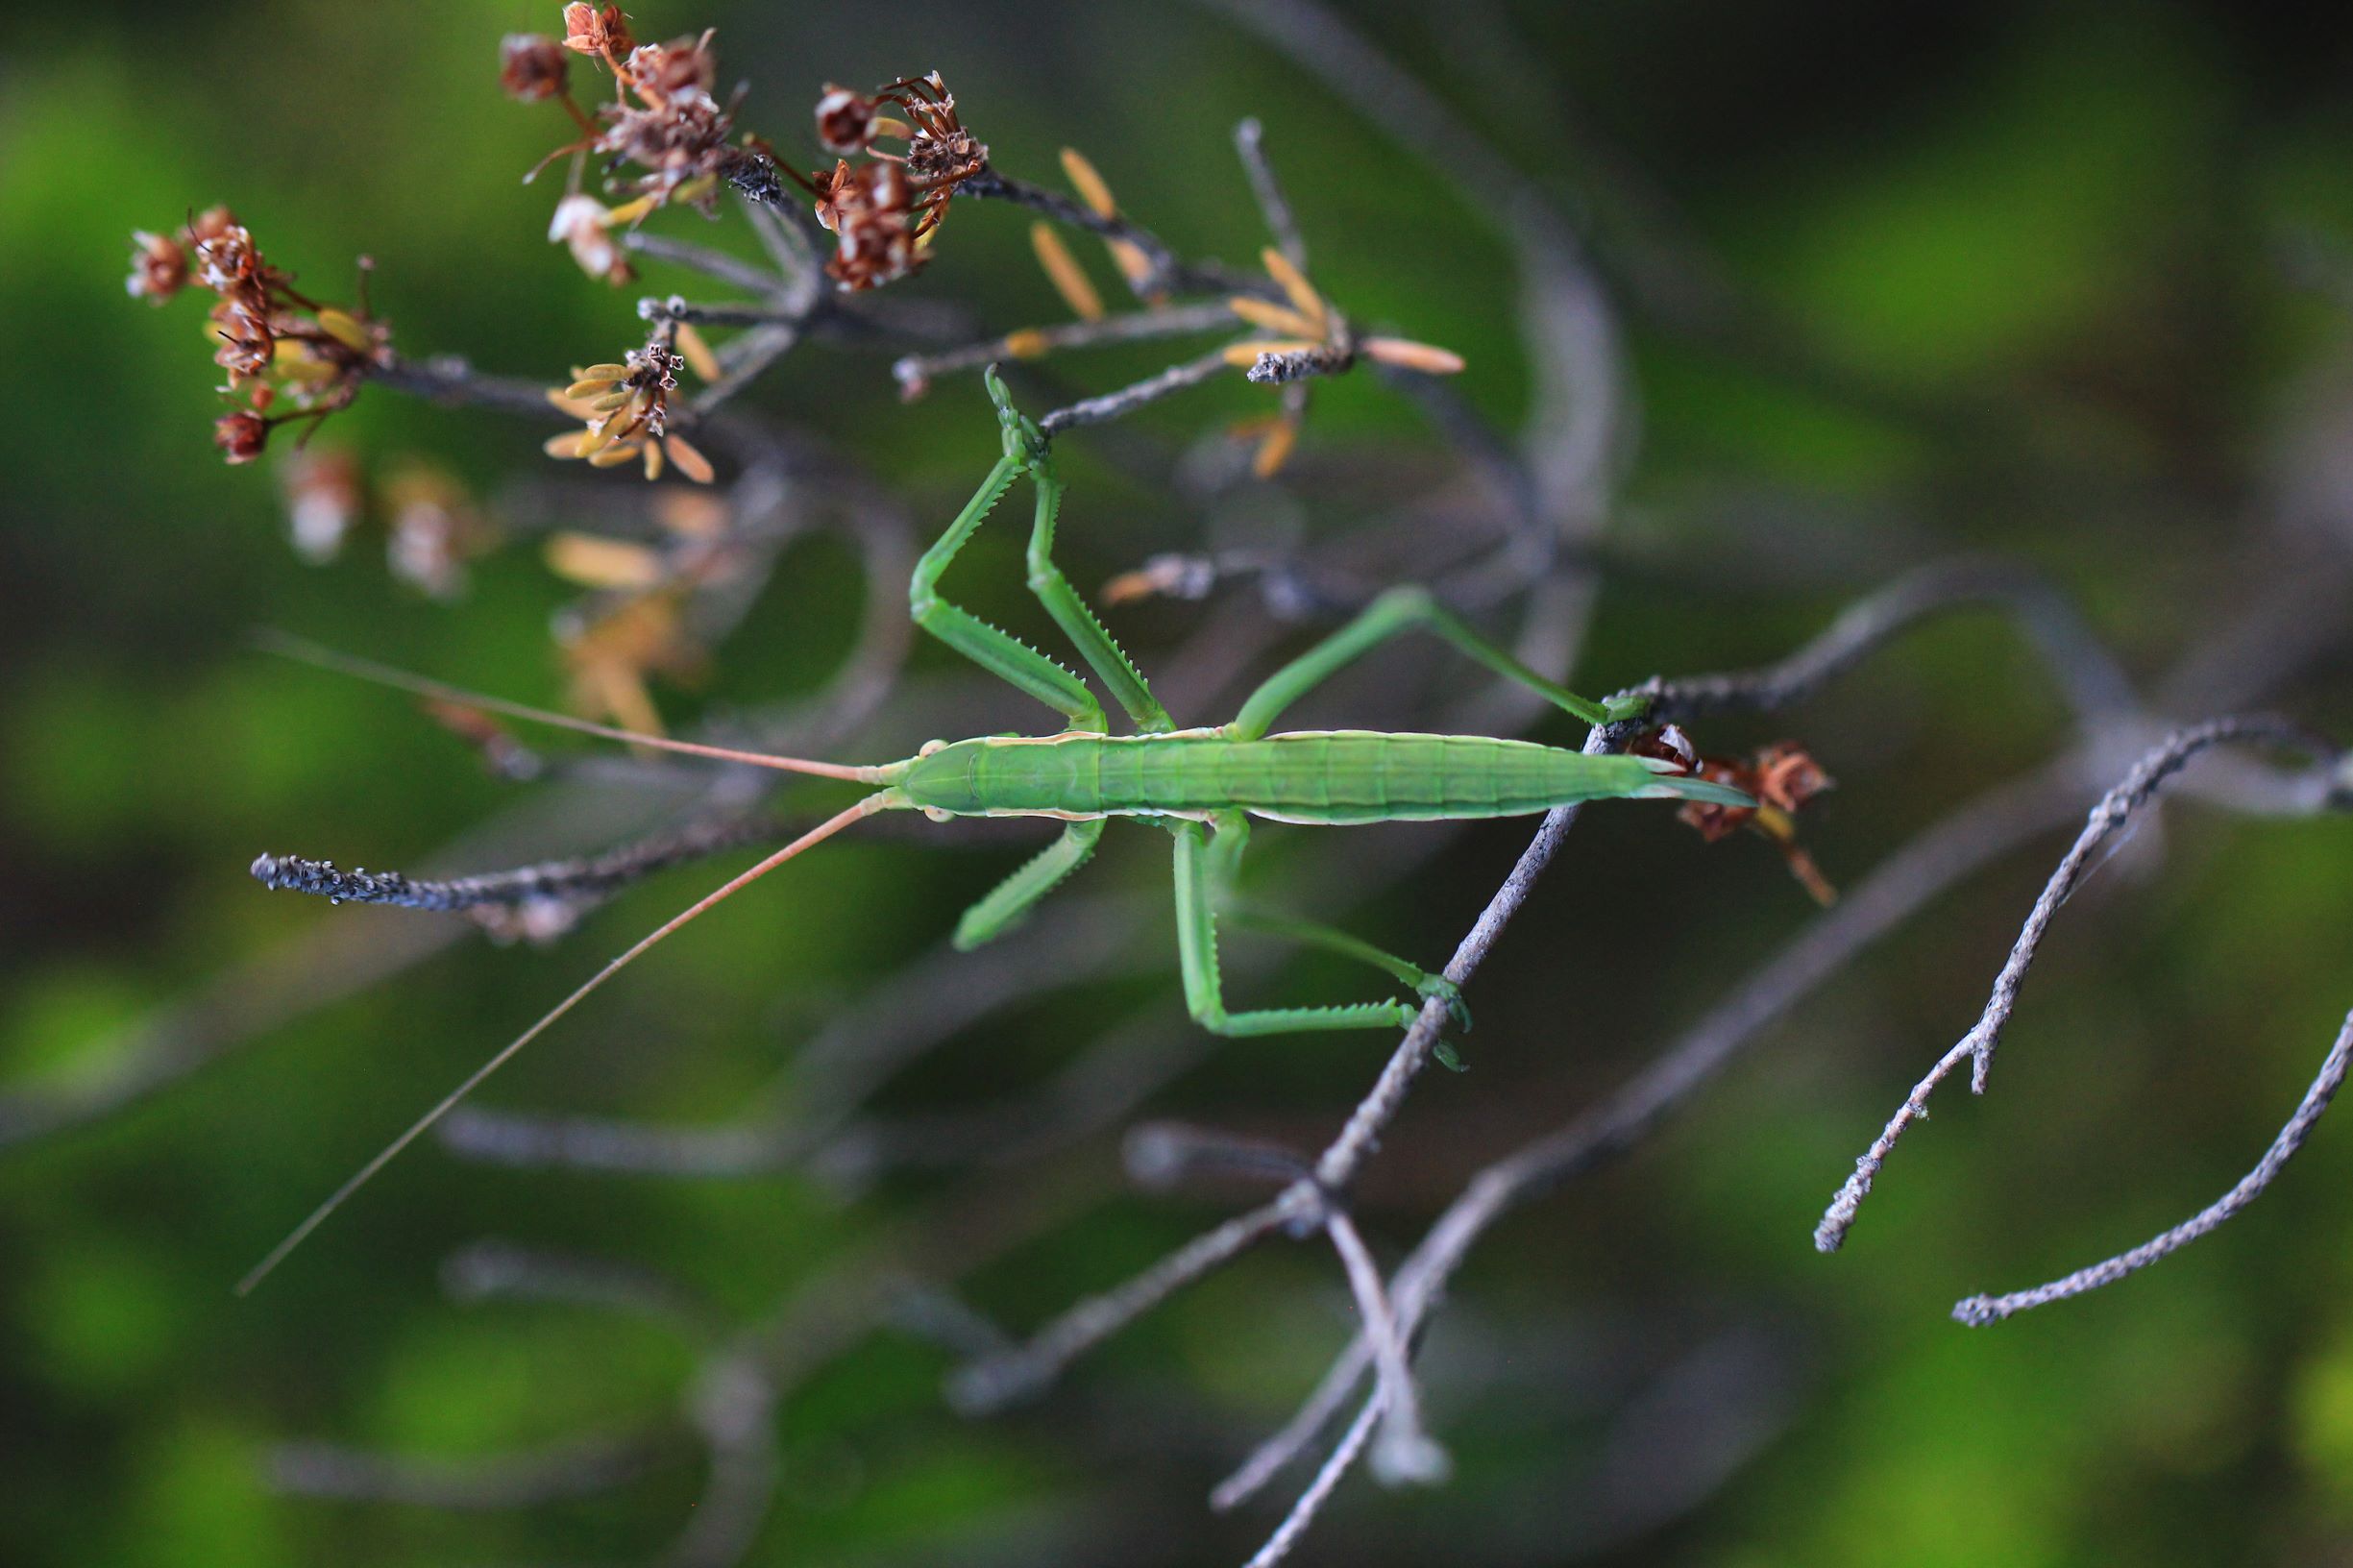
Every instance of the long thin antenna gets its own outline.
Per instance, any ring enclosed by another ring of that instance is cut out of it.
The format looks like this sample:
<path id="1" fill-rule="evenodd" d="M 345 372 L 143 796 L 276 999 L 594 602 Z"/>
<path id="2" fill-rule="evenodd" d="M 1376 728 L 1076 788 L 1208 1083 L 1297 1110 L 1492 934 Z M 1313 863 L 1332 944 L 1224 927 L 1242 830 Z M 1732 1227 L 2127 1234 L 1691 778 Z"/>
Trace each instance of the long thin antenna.
<path id="1" fill-rule="evenodd" d="M 263 628 L 253 634 L 257 647 L 278 656 L 434 699 L 598 737 L 668 751 L 804 774 L 867 783 L 886 782 L 880 769 L 780 756 L 687 742 L 621 729 L 454 686 L 335 649 L 275 629 Z"/>
<path id="2" fill-rule="evenodd" d="M 236 1294 L 248 1294 L 318 1227 L 381 1169 L 542 1033 L 640 955 L 693 919 L 808 848 L 859 821 L 900 802 L 900 796 L 887 789 L 840 813 L 751 867 L 662 924 L 615 959 L 482 1065 L 352 1176 L 278 1244 L 236 1285 Z"/>

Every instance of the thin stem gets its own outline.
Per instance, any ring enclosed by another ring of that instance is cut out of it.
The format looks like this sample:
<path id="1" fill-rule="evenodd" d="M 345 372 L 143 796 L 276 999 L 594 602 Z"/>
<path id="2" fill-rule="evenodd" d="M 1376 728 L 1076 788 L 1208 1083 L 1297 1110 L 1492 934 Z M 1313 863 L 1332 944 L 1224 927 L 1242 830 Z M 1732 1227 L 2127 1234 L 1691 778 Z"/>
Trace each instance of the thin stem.
<path id="1" fill-rule="evenodd" d="M 900 386 L 912 397 L 939 376 L 980 369 L 1003 360 L 1032 357 L 1064 350 L 1091 348 L 1238 328 L 1241 325 L 1223 303 L 1210 302 L 1110 315 L 1091 321 L 1081 320 L 1031 329 L 936 353 L 905 355 L 894 363 L 893 372 Z"/>
<path id="2" fill-rule="evenodd" d="M 2265 1190 L 2300 1148 L 2344 1081 L 2349 1059 L 2353 1059 L 2353 1013 L 2349 1015 L 2309 1090 L 2255 1167 L 2225 1194 L 2196 1215 L 2139 1246 L 2039 1286 L 1999 1296 L 1978 1295 L 1960 1301 L 1951 1315 L 1964 1324 L 1979 1326 L 2109 1285 L 2205 1236 L 2228 1221 Z"/>
<path id="3" fill-rule="evenodd" d="M 1279 251 L 1303 272 L 1308 264 L 1308 250 L 1291 207 L 1263 147 L 1263 127 L 1254 115 L 1238 122 L 1234 135 L 1236 146 L 1258 206 Z"/>
<path id="4" fill-rule="evenodd" d="M 1122 418 L 1140 408 L 1178 391 L 1207 381 L 1229 368 L 1221 351 L 1178 364 L 1118 391 L 1088 399 L 1049 412 L 1038 421 L 1041 430 L 1050 437 L 1066 429 L 1104 423 Z"/>
<path id="5" fill-rule="evenodd" d="M 2020 989 L 2060 907 L 2098 863 L 2094 857 L 2189 761 L 2217 745 L 2254 740 L 2332 762 L 2339 754 L 2333 745 L 2284 720 L 2261 715 L 2216 719 L 2173 732 L 2149 752 L 2093 809 L 2082 831 L 2046 885 L 1998 975 L 1981 1017 L 1915 1087 L 1863 1156 L 1827 1209 L 1815 1233 L 1817 1249 L 1827 1253 L 1840 1247 L 1894 1146 L 1914 1122 L 1925 1117 L 1927 1097 L 1964 1060 L 1972 1063 L 1972 1092 L 1983 1093 L 1998 1039 L 2016 1005 Z"/>
<path id="6" fill-rule="evenodd" d="M 598 855 L 544 862 L 502 871 L 448 879 L 411 878 L 397 872 L 343 871 L 327 861 L 262 855 L 254 862 L 251 873 L 267 888 L 323 895 L 332 901 L 380 904 L 440 912 L 457 912 L 488 905 L 511 906 L 542 899 L 571 900 L 599 898 L 661 870 L 749 845 L 776 842 L 807 824 L 775 819 L 714 822 L 651 836 Z"/>

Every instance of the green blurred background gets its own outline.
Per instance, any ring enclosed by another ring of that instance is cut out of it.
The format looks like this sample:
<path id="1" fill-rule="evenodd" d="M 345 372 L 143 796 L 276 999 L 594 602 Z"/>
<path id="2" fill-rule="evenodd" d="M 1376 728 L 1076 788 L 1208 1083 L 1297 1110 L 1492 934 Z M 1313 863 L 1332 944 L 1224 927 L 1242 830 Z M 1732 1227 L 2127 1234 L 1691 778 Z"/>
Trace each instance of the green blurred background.
<path id="1" fill-rule="evenodd" d="M 2353 827 L 2230 821 L 2185 806 L 2070 907 L 1983 1103 L 1955 1092 L 1905 1147 L 1845 1254 L 1818 1258 L 1808 1228 L 1901 1090 L 1967 1025 L 2059 842 L 2007 859 L 1842 975 L 1633 1161 L 1513 1216 L 1475 1258 L 1430 1345 L 1433 1413 L 1461 1470 L 1448 1490 L 1395 1495 L 1353 1480 L 1300 1560 L 1965 1564 L 2330 1562 L 2353 1558 L 2353 1130 L 2326 1123 L 2280 1186 L 2226 1232 L 2112 1291 L 1975 1333 L 1947 1321 L 1954 1297 L 2037 1281 L 2141 1239 L 2219 1193 L 2261 1151 L 2353 999 Z M 1771 658 L 1899 569 L 1963 550 L 2017 556 L 2061 582 L 2135 674 L 2154 675 L 2278 588 L 2352 553 L 2353 34 L 2219 5 L 1654 4 L 1357 6 L 1347 13 L 1528 169 L 1589 200 L 1605 263 L 1668 232 L 1866 397 L 1629 309 L 1641 431 L 1610 536 L 1645 567 L 1604 591 L 1583 688 Z M 496 91 L 498 36 L 554 24 L 553 5 L 279 3 L 20 11 L 0 42 L 0 317 L 20 371 L 0 554 L 0 1086 L 101 1083 L 144 1018 L 328 921 L 429 922 L 262 894 L 244 869 L 264 848 L 405 867 L 521 798 L 398 699 L 247 651 L 261 624 L 533 701 L 561 695 L 548 618 L 572 597 L 524 540 L 478 563 L 463 600 L 436 603 L 391 581 L 371 538 L 325 568 L 293 557 L 271 468 L 220 465 L 199 306 L 151 310 L 122 293 L 128 233 L 229 202 L 274 257 L 332 297 L 362 252 L 400 346 L 546 380 L 635 339 L 631 296 L 588 283 L 544 238 L 551 190 L 515 184 L 561 125 Z M 1108 1133 L 1010 1172 L 682 1182 L 500 1170 L 421 1146 L 251 1300 L 228 1286 L 321 1192 L 587 969 L 713 878 L 684 871 L 636 890 L 550 951 L 464 941 L 105 1120 L 0 1154 L 0 1560 L 12 1565 L 630 1561 L 662 1553 L 697 1496 L 691 1460 L 589 1499 L 476 1513 L 280 1495 L 268 1456 L 295 1439 L 457 1461 L 610 1430 L 678 1407 L 694 1353 L 646 1324 L 559 1304 L 452 1304 L 435 1264 L 486 1234 L 663 1270 L 746 1322 L 951 1198 L 1042 1210 L 956 1288 L 1016 1328 L 1114 1281 L 1227 1210 L 1221 1197 L 1134 1195 Z M 1509 256 L 1472 210 L 1483 191 L 1410 162 L 1325 86 L 1213 11 L 1147 4 L 672 5 L 638 7 L 642 37 L 718 26 L 723 78 L 753 84 L 743 122 L 799 151 L 815 87 L 940 67 L 1004 169 L 1050 182 L 1059 146 L 1086 148 L 1133 211 L 1189 253 L 1248 257 L 1263 240 L 1227 138 L 1259 114 L 1334 299 L 1469 357 L 1464 395 L 1504 421 L 1526 400 Z M 1311 1383 L 1346 1330 L 1344 1294 L 1321 1252 L 1260 1253 L 1086 1360 L 1043 1405 L 974 1424 L 941 1407 L 942 1350 L 886 1329 L 813 1374 L 779 1414 L 780 1493 L 751 1562 L 1239 1561 L 1274 1516 L 1211 1517 L 1198 1499 Z M 1364 1222 L 1392 1260 L 1483 1158 L 1595 1102 L 1812 915 L 1767 847 L 1645 821 L 1582 829 L 1477 986 L 1469 1074 L 1427 1083 L 1375 1169 Z M 728 1117 L 844 998 L 891 984 L 1014 849 L 840 844 L 697 930 L 519 1064 L 493 1100 L 689 1123 Z M 1807 838 L 1834 881 L 2065 739 L 2050 684 L 2000 627 L 1971 620 L 1930 630 L 1788 719 L 1702 737 L 1722 749 L 1800 733 L 1840 779 Z M 801 355 L 749 401 L 841 446 L 929 519 L 948 515 L 993 440 L 967 380 L 902 408 L 879 356 Z M 881 1101 L 910 1111 L 1017 1093 L 1115 1019 L 1178 1011 L 1173 954 L 1161 971 L 1061 993 L 967 1030 Z M 699 691 L 661 690 L 672 718 L 814 690 L 843 650 L 852 565 L 823 541 L 797 548 Z M 1368 1082 L 1382 1043 L 1336 1039 L 1219 1048 L 1147 1108 L 1318 1143 Z M 498 509 L 545 515 L 537 428 L 369 392 L 321 438 L 380 463 L 429 456 Z M 961 203 L 916 294 L 964 301 L 1000 329 L 1056 313 L 1015 211 Z M 1525 841 L 1501 823 L 1343 918 L 1386 946 L 1443 954 Z M 1443 461 L 1403 404 L 1353 381 L 1320 398 L 1297 485 L 1324 535 L 1349 527 L 1351 453 Z M 1197 538 L 1184 502 L 1085 465 L 1065 530 L 1083 585 Z M 2353 734 L 2346 658 L 2326 637 L 2272 699 Z M 1179 442 L 1259 404 L 1238 384 L 1167 404 L 1145 429 Z M 1090 871 L 1096 891 L 1165 887 L 1150 834 Z M 1173 604 L 1125 618 L 1146 665 L 1205 612 Z M 1012 608 L 1016 551 L 1002 539 L 970 569 L 976 601 Z M 1150 354 L 1057 367 L 1090 391 L 1154 367 Z M 1301 963 L 1281 986 L 1315 997 L 1357 978 Z"/>

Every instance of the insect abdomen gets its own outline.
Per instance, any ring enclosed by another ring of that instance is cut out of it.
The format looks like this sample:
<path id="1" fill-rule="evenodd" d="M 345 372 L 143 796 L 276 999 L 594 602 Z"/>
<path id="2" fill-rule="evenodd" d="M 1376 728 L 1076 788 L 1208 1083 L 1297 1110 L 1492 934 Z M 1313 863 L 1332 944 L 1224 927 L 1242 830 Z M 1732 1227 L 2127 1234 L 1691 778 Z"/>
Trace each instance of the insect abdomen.
<path id="1" fill-rule="evenodd" d="M 1478 737 L 1338 731 L 1286 734 L 1255 742 L 1230 742 L 1215 766 L 1224 800 L 1258 815 L 1287 821 L 1338 824 L 1385 821 L 1480 818 L 1527 814 L 1599 795 L 1629 795 L 1650 781 L 1649 772 L 1630 759 L 1588 757 L 1525 742 Z"/>
<path id="2" fill-rule="evenodd" d="M 1135 738 L 1087 735 L 960 742 L 919 763 L 900 785 L 913 803 L 962 814 L 1205 815 L 1238 809 L 1274 820 L 1325 824 L 1524 815 L 1584 799 L 1639 795 L 1714 795 L 1744 802 L 1746 797 L 1693 780 L 1662 777 L 1656 768 L 1631 756 L 1595 756 L 1514 740 L 1369 731 L 1309 731 L 1238 742 L 1206 730 Z"/>

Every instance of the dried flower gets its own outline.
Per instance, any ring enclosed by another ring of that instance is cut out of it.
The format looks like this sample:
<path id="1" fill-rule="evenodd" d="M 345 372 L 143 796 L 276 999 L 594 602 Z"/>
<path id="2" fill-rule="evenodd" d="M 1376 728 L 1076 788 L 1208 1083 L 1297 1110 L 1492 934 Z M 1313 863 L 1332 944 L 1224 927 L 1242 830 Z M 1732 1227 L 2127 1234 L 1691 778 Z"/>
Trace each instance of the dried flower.
<path id="1" fill-rule="evenodd" d="M 625 17 L 618 5 L 594 6 L 581 0 L 575 0 L 564 7 L 563 16 L 566 32 L 563 46 L 577 53 L 610 58 L 630 50 L 632 41 Z"/>
<path id="2" fill-rule="evenodd" d="M 838 234 L 837 254 L 828 259 L 826 271 L 843 288 L 855 291 L 875 287 L 910 274 L 921 264 L 911 189 L 898 163 L 875 162 L 854 165 L 843 160 L 817 187 L 816 214 L 821 226 Z"/>
<path id="3" fill-rule="evenodd" d="M 212 208 L 190 221 L 183 238 L 135 233 L 136 266 L 130 292 L 159 302 L 192 284 L 217 295 L 208 320 L 216 362 L 226 373 L 225 392 L 246 392 L 246 404 L 216 423 L 215 441 L 231 463 L 249 462 L 265 448 L 271 429 L 294 419 L 321 419 L 349 404 L 366 377 L 392 364 L 388 328 L 366 315 L 322 304 L 296 290 L 291 275 L 268 263 L 246 228 L 225 208 Z M 291 407 L 278 410 L 280 397 Z"/>
<path id="4" fill-rule="evenodd" d="M 550 242 L 566 244 L 578 266 L 590 277 L 619 285 L 627 282 L 636 275 L 610 235 L 614 213 L 593 196 L 576 194 L 565 198 L 555 209 L 549 232 Z"/>
<path id="5" fill-rule="evenodd" d="M 1759 802 L 1752 808 L 1693 801 L 1682 805 L 1678 818 L 1713 844 L 1745 827 L 1770 839 L 1781 851 L 1792 873 L 1822 905 L 1835 902 L 1836 892 L 1797 841 L 1794 814 L 1810 799 L 1832 787 L 1834 782 L 1803 747 L 1791 741 L 1770 744 L 1744 760 L 1701 755 L 1680 727 L 1670 723 L 1640 736 L 1630 748 L 1638 754 L 1672 762 L 1684 773 L 1742 790 Z"/>
<path id="6" fill-rule="evenodd" d="M 1359 356 L 1431 375 L 1456 375 L 1465 367 L 1460 355 L 1432 345 L 1387 336 L 1356 337 L 1344 316 L 1334 310 L 1294 263 L 1271 246 L 1261 253 L 1264 268 L 1288 304 L 1247 295 L 1234 296 L 1228 306 L 1245 322 L 1277 337 L 1238 343 L 1225 351 L 1228 361 L 1245 370 L 1253 382 L 1283 384 L 1309 375 L 1339 373 L 1351 367 Z"/>
<path id="7" fill-rule="evenodd" d="M 134 254 L 132 270 L 125 282 L 128 292 L 135 298 L 143 298 L 159 306 L 180 292 L 188 282 L 188 251 L 175 238 L 141 231 L 133 233 Z"/>
<path id="8" fill-rule="evenodd" d="M 558 627 L 558 643 L 571 677 L 569 703 L 575 711 L 593 718 L 607 719 L 626 729 L 651 734 L 664 734 L 663 721 L 647 686 L 649 675 L 658 673 L 679 680 L 694 680 L 705 672 L 705 655 L 686 628 L 681 591 L 665 589 L 625 598 L 592 615 L 569 619 Z"/>
<path id="9" fill-rule="evenodd" d="M 564 45 L 546 36 L 534 34 L 511 34 L 504 37 L 501 46 L 501 86 L 510 98 L 525 102 L 542 101 L 565 92 L 568 85 L 569 64 Z"/>
<path id="10" fill-rule="evenodd" d="M 675 324 L 665 322 L 644 348 L 629 351 L 624 361 L 576 368 L 571 384 L 550 392 L 551 403 L 584 422 L 582 430 L 551 438 L 544 446 L 550 455 L 565 459 L 583 459 L 600 468 L 639 461 L 649 480 L 659 477 L 667 463 L 697 483 L 711 483 L 715 473 L 708 459 L 684 437 L 668 432 L 670 397 L 688 359 L 674 348 Z"/>
<path id="11" fill-rule="evenodd" d="M 558 97 L 581 133 L 579 138 L 551 153 L 539 167 L 566 155 L 597 158 L 608 167 L 630 162 L 646 172 L 634 179 L 607 179 L 607 189 L 623 190 L 647 202 L 635 215 L 676 200 L 711 208 L 721 181 L 760 160 L 757 154 L 729 144 L 735 106 L 721 106 L 712 95 L 717 70 L 709 33 L 635 46 L 619 9 L 576 3 L 565 8 L 566 35 L 560 48 L 598 58 L 613 72 L 617 94 L 589 115 L 562 89 L 561 82 L 539 89 L 545 72 L 527 78 L 538 90 L 515 93 L 520 97 Z M 609 277 L 610 268 L 590 268 Z"/>
<path id="12" fill-rule="evenodd" d="M 450 600 L 464 592 L 467 562 L 486 551 L 492 536 L 465 488 L 440 467 L 412 459 L 384 483 L 387 562 L 393 574 L 436 600 Z"/>
<path id="13" fill-rule="evenodd" d="M 693 92 L 709 96 L 716 80 L 716 59 L 709 45 L 715 31 L 707 30 L 697 38 L 680 37 L 664 44 L 644 44 L 630 53 L 625 66 L 639 96 L 654 100 L 669 101 Z"/>
<path id="14" fill-rule="evenodd" d="M 333 559 L 359 520 L 363 503 L 359 462 L 348 450 L 300 452 L 284 465 L 282 478 L 291 541 L 298 556 L 313 565 Z"/>
<path id="15" fill-rule="evenodd" d="M 814 198 L 818 221 L 840 238 L 836 254 L 826 271 L 844 290 L 871 289 L 919 270 L 956 187 L 987 168 L 989 149 L 961 125 L 953 98 L 937 71 L 920 78 L 904 78 L 865 96 L 829 84 L 817 106 L 818 133 L 827 149 L 838 154 L 867 153 L 869 161 L 854 164 L 841 157 L 833 169 L 805 175 L 779 165 Z M 880 137 L 904 141 L 904 152 L 891 153 L 873 146 Z M 895 107 L 907 117 L 902 120 L 881 112 Z"/>
<path id="16" fill-rule="evenodd" d="M 223 453 L 227 461 L 233 465 L 250 462 L 260 455 L 267 444 L 272 423 L 259 413 L 250 409 L 238 409 L 222 416 L 215 424 L 214 443 Z"/>
<path id="17" fill-rule="evenodd" d="M 844 154 L 864 152 L 875 136 L 879 106 L 876 101 L 835 84 L 827 83 L 815 108 L 816 130 L 820 142 L 829 153 Z"/>

